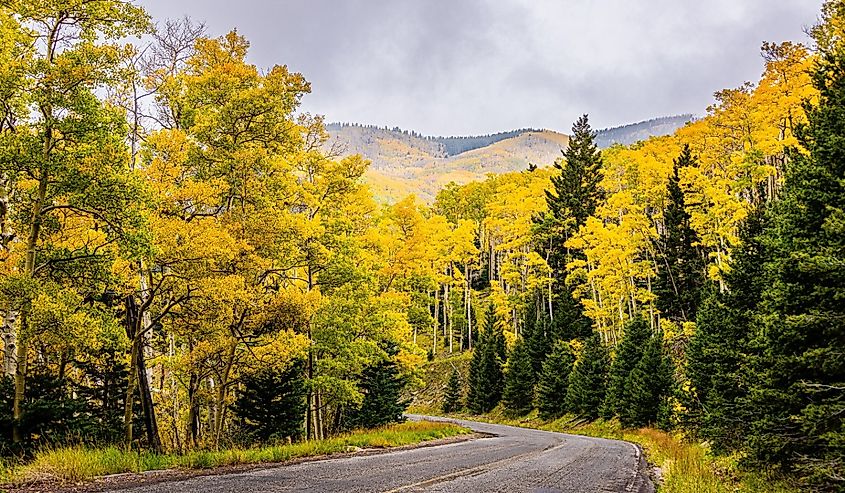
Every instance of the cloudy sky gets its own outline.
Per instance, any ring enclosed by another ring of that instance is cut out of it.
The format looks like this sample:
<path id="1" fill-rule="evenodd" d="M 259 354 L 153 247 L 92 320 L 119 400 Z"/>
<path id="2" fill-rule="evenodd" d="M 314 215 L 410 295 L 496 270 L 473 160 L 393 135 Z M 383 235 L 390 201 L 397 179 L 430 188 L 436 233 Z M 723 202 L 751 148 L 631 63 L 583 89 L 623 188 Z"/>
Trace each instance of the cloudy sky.
<path id="1" fill-rule="evenodd" d="M 613 126 L 665 115 L 705 112 L 714 91 L 758 79 L 764 66 L 758 50 L 763 41 L 807 41 L 804 30 L 815 22 L 823 0 L 138 0 L 156 20 L 187 15 L 205 22 L 211 35 L 220 35 L 235 27 L 251 41 L 250 61 L 264 68 L 280 63 L 304 74 L 312 84 L 312 93 L 304 100 L 304 110 L 326 116 L 327 120 L 395 126 L 437 135 L 479 134 L 523 127 L 536 127 L 566 130 L 580 113 L 589 113 L 595 127 Z"/>

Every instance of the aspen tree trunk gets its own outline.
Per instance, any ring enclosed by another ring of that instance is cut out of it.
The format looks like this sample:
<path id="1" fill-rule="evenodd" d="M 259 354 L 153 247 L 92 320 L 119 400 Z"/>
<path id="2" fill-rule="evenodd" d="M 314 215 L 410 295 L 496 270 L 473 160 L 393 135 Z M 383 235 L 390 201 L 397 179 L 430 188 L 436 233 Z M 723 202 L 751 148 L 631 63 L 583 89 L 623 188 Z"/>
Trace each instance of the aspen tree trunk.
<path id="1" fill-rule="evenodd" d="M 217 389 L 215 407 L 215 420 L 213 432 L 213 444 L 215 449 L 219 446 L 219 442 L 221 437 L 225 419 L 226 409 L 225 401 L 227 396 L 230 377 L 234 362 L 237 346 L 236 340 L 231 343 L 226 356 L 225 364 Z"/>
<path id="2" fill-rule="evenodd" d="M 449 349 L 449 353 L 452 354 L 453 352 L 453 308 L 450 297 L 450 290 L 451 282 L 446 285 L 446 305 L 448 316 Z M 450 262 L 449 269 L 450 281 L 451 281 L 453 273 L 453 267 Z"/>
<path id="3" fill-rule="evenodd" d="M 440 305 L 439 292 L 439 286 L 437 286 L 435 290 L 434 318 L 433 333 L 433 346 L 432 351 L 435 356 L 437 353 L 437 337 L 439 329 L 439 309 Z"/>
<path id="4" fill-rule="evenodd" d="M 465 266 L 465 305 L 467 325 L 467 336 L 468 340 L 465 348 L 472 349 L 472 322 L 471 318 L 470 295 L 470 277 L 469 262 Z"/>

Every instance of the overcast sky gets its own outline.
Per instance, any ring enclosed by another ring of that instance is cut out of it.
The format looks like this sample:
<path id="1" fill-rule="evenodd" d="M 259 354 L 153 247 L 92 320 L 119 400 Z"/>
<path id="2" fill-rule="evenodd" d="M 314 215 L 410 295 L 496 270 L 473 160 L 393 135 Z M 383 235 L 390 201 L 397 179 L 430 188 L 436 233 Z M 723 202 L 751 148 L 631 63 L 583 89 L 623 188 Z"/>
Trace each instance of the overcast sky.
<path id="1" fill-rule="evenodd" d="M 156 20 L 187 15 L 206 23 L 211 35 L 220 35 L 235 27 L 251 41 L 250 61 L 264 68 L 281 63 L 303 74 L 312 84 L 312 93 L 304 99 L 304 110 L 325 115 L 327 120 L 398 126 L 436 135 L 480 134 L 524 127 L 536 127 L 567 131 L 578 114 L 589 113 L 594 127 L 608 127 L 666 115 L 704 112 L 716 90 L 758 80 L 764 66 L 758 50 L 763 41 L 807 41 L 803 30 L 816 22 L 822 0 L 252 0 L 138 0 Z"/>

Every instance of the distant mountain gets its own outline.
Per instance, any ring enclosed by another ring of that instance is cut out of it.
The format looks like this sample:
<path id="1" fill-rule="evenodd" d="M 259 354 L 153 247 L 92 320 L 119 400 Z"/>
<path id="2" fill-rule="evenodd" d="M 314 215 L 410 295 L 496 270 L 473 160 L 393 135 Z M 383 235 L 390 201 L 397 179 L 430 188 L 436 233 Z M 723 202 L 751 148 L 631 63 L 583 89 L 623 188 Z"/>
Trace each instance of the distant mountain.
<path id="1" fill-rule="evenodd" d="M 612 128 L 604 129 L 597 132 L 596 142 L 600 148 L 607 148 L 614 144 L 630 145 L 653 136 L 658 136 L 669 135 L 679 128 L 695 118 L 692 114 L 685 114 L 674 116 L 662 117 L 640 122 Z"/>
<path id="2" fill-rule="evenodd" d="M 377 199 L 384 202 L 394 202 L 412 193 L 425 201 L 431 201 L 442 187 L 452 181 L 460 184 L 483 179 L 490 173 L 496 174 L 527 169 L 530 162 L 539 166 L 550 166 L 559 156 L 570 140 L 567 135 L 550 130 L 521 129 L 480 136 L 454 137 L 440 137 L 424 136 L 414 131 L 350 123 L 332 123 L 325 126 L 330 136 L 325 147 L 334 155 L 341 156 L 359 154 L 372 162 L 364 181 L 369 184 Z M 600 147 L 607 147 L 615 143 L 629 144 L 652 136 L 669 134 L 692 118 L 690 114 L 673 117 L 667 117 L 599 131 L 596 137 Z"/>

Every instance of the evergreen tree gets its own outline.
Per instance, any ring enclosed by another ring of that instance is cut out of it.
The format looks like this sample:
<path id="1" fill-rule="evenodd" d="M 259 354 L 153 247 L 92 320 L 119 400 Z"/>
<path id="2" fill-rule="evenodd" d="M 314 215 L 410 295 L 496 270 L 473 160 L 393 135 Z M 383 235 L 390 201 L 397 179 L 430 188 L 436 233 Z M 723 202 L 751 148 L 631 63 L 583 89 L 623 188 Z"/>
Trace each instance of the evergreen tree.
<path id="1" fill-rule="evenodd" d="M 506 409 L 516 415 L 522 415 L 528 413 L 533 406 L 535 376 L 526 340 L 521 338 L 516 343 L 508 361 L 503 394 L 503 399 Z"/>
<path id="2" fill-rule="evenodd" d="M 569 380 L 566 401 L 567 410 L 585 418 L 594 419 L 598 418 L 601 407 L 605 398 L 606 385 L 609 362 L 608 352 L 601 342 L 599 336 L 595 335 L 587 339 L 582 353 L 569 376 Z"/>
<path id="3" fill-rule="evenodd" d="M 762 314 L 763 328 L 760 332 L 761 355 L 755 359 L 753 368 L 759 377 L 751 389 L 752 408 L 756 415 L 749 438 L 751 457 L 758 461 L 796 470 L 804 477 L 835 489 L 845 488 L 845 351 L 845 189 L 845 45 L 842 29 L 845 7 L 842 2 L 832 1 L 825 5 L 825 22 L 813 31 L 820 50 L 813 78 L 819 97 L 817 107 L 807 106 L 808 125 L 799 129 L 797 137 L 810 154 L 795 153 L 786 174 L 781 199 L 770 210 L 771 227 L 765 233 L 768 274 Z"/>
<path id="4" fill-rule="evenodd" d="M 473 349 L 469 367 L 468 382 L 468 391 L 466 403 L 469 410 L 475 414 L 480 414 L 484 408 L 483 401 L 483 395 L 482 362 L 487 342 L 486 332 L 487 328 L 485 323 L 485 330 L 479 333 L 479 337 Z"/>
<path id="5" fill-rule="evenodd" d="M 673 378 L 671 362 L 663 348 L 660 334 L 648 338 L 645 342 L 644 350 L 641 357 L 625 380 L 622 398 L 618 411 L 618 415 L 622 424 L 628 427 L 640 427 L 658 424 L 667 426 L 668 410 L 668 400 L 671 390 Z"/>
<path id="6" fill-rule="evenodd" d="M 556 327 L 552 332 L 574 332 L 580 334 L 590 325 L 584 316 L 580 304 L 574 301 L 571 289 L 564 284 L 566 273 L 565 267 L 573 253 L 565 247 L 565 243 L 586 221 L 595 211 L 603 196 L 600 188 L 602 160 L 595 141 L 595 134 L 590 127 L 587 115 L 583 115 L 574 123 L 568 145 L 561 158 L 555 161 L 554 166 L 560 173 L 551 178 L 552 188 L 545 193 L 548 211 L 544 216 L 536 218 L 538 252 L 545 257 L 552 271 L 552 276 L 555 280 L 556 301 L 551 319 Z"/>
<path id="7" fill-rule="evenodd" d="M 456 368 L 453 368 L 447 386 L 442 407 L 443 412 L 450 413 L 458 411 L 461 407 L 462 392 L 460 378 L 459 374 Z"/>
<path id="8" fill-rule="evenodd" d="M 565 341 L 558 341 L 554 346 L 552 351 L 543 363 L 537 388 L 537 397 L 539 413 L 542 419 L 552 419 L 562 416 L 566 411 L 566 398 L 569 380 L 569 376 L 576 360 L 569 343 Z"/>
<path id="9" fill-rule="evenodd" d="M 555 300 L 554 309 L 554 320 L 550 323 L 549 334 L 550 341 L 579 339 L 580 340 L 589 338 L 593 334 L 592 321 L 584 315 L 581 303 L 575 299 L 570 289 L 565 287 Z"/>
<path id="10" fill-rule="evenodd" d="M 694 167 L 698 165 L 692 156 L 689 145 L 685 145 L 679 157 L 674 160 L 673 173 L 670 177 L 667 188 L 667 204 L 663 214 L 663 231 L 656 244 L 661 260 L 658 266 L 658 271 L 654 291 L 657 296 L 657 307 L 663 316 L 673 321 L 694 321 L 702 290 L 706 283 L 705 262 L 704 256 L 697 246 L 698 238 L 690 223 L 690 214 L 686 211 L 684 194 L 680 186 L 679 169 L 686 167 Z"/>
<path id="11" fill-rule="evenodd" d="M 470 368 L 471 375 L 470 394 L 468 401 L 468 406 L 472 412 L 479 414 L 488 412 L 494 408 L 501 400 L 503 389 L 503 365 L 506 358 L 506 351 L 504 335 L 501 329 L 495 322 L 495 312 L 492 303 L 486 316 L 484 333 L 481 340 L 475 350 Z"/>
<path id="12" fill-rule="evenodd" d="M 741 243 L 732 253 L 734 261 L 731 270 L 725 274 L 726 292 L 720 293 L 713 287 L 706 292 L 697 314 L 695 332 L 690 340 L 686 353 L 687 360 L 686 373 L 695 391 L 695 399 L 688 403 L 690 425 L 703 438 L 709 440 L 715 451 L 724 453 L 739 449 L 748 435 L 749 409 L 745 404 L 751 376 L 747 361 L 752 350 L 750 338 L 754 327 L 753 322 L 766 282 L 764 262 L 765 258 L 761 235 L 764 229 L 764 208 L 758 208 L 744 221 L 739 233 Z"/>
<path id="13" fill-rule="evenodd" d="M 538 305 L 541 301 L 536 297 L 527 303 L 524 329 L 522 333 L 524 338 L 531 363 L 532 372 L 535 377 L 539 375 L 542 370 L 542 364 L 550 350 L 550 332 L 549 321 L 547 315 L 539 313 Z"/>
<path id="14" fill-rule="evenodd" d="M 407 381 L 400 373 L 396 363 L 392 358 L 398 351 L 394 348 L 390 348 L 387 352 L 390 358 L 386 360 L 365 368 L 361 377 L 360 388 L 364 395 L 361 407 L 351 412 L 348 417 L 346 426 L 354 428 L 373 428 L 392 423 L 404 421 L 404 413 L 410 402 L 402 398 L 402 392 L 406 385 Z"/>
<path id="15" fill-rule="evenodd" d="M 563 158 L 556 161 L 553 166 L 561 173 L 551 178 L 552 190 L 546 192 L 546 198 L 551 239 L 556 240 L 552 242 L 550 259 L 554 268 L 560 272 L 564 269 L 565 248 L 563 244 L 595 211 L 602 197 L 602 193 L 600 187 L 602 158 L 595 142 L 595 134 L 590 127 L 587 115 L 583 115 L 574 124 L 567 148 L 563 153 Z"/>
<path id="16" fill-rule="evenodd" d="M 242 376 L 242 389 L 236 399 L 233 409 L 235 416 L 239 419 L 241 428 L 250 439 L 264 442 L 283 439 L 289 437 L 294 440 L 300 438 L 304 431 L 302 418 L 306 410 L 306 392 L 304 380 L 304 362 L 298 360 L 287 369 L 264 368 L 252 374 Z"/>
<path id="17" fill-rule="evenodd" d="M 652 331 L 647 321 L 642 316 L 637 316 L 626 324 L 622 340 L 617 347 L 615 356 L 609 370 L 607 393 L 602 408 L 602 416 L 608 419 L 620 416 L 625 406 L 624 397 L 627 379 L 642 357 L 647 341 L 651 338 Z"/>

